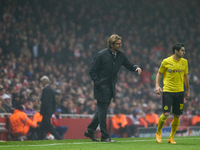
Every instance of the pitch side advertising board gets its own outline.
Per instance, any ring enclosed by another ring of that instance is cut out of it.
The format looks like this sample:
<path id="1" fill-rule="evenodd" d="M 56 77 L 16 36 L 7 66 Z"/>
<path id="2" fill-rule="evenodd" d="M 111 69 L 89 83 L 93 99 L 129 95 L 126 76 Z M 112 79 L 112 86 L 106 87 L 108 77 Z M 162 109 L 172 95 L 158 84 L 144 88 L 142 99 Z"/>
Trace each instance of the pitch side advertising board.
<path id="1" fill-rule="evenodd" d="M 200 136 L 200 126 L 190 126 L 189 129 L 189 136 Z"/>
<path id="2" fill-rule="evenodd" d="M 138 136 L 141 137 L 155 137 L 155 134 L 157 130 L 157 127 L 151 127 L 145 128 L 141 127 L 143 128 L 138 128 Z M 171 131 L 171 127 L 163 127 L 162 132 L 162 136 L 165 137 L 169 136 Z"/>
<path id="3" fill-rule="evenodd" d="M 176 136 L 196 136 L 200 135 L 200 127 L 195 127 L 189 126 L 191 127 L 184 126 L 180 126 L 177 131 L 175 135 Z M 147 128 L 142 127 L 138 128 L 138 136 L 141 137 L 155 137 L 155 134 L 157 130 L 157 127 L 149 127 Z M 162 137 L 168 137 L 170 136 L 171 128 L 172 127 L 163 127 L 162 132 Z"/>

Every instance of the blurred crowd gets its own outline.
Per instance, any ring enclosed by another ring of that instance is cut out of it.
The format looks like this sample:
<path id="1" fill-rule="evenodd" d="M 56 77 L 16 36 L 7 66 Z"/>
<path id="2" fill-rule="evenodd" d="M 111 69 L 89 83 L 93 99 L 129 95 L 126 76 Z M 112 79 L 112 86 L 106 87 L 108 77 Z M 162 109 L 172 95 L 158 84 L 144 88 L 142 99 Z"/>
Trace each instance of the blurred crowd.
<path id="1" fill-rule="evenodd" d="M 67 0 L 63 1 L 51 0 L 46 1 L 36 0 L 22 0 L 18 1 L 10 0 L 0 0 L 0 113 L 8 112 L 9 113 L 19 104 L 24 104 L 27 114 L 34 114 L 36 110 L 40 107 L 40 98 L 42 87 L 39 80 L 44 74 L 50 78 L 51 86 L 56 93 L 57 108 L 61 109 L 63 114 L 94 114 L 96 110 L 96 102 L 93 97 L 93 84 L 88 74 L 88 71 L 92 60 L 98 51 L 107 47 L 106 41 L 109 36 L 114 33 L 122 36 L 123 45 L 122 50 L 134 64 L 142 66 L 144 70 L 141 76 L 136 73 L 127 71 L 123 66 L 118 75 L 119 79 L 116 87 L 117 91 L 117 98 L 115 103 L 112 101 L 109 109 L 109 114 L 114 114 L 114 109 L 119 108 L 123 114 L 132 114 L 136 107 L 142 117 L 150 110 L 158 114 L 162 113 L 161 104 L 161 97 L 155 94 L 155 77 L 162 60 L 172 54 L 172 47 L 175 42 L 180 42 L 184 44 L 186 49 L 185 57 L 188 61 L 189 65 L 189 78 L 191 91 L 191 95 L 190 99 L 185 101 L 184 109 L 184 113 L 188 118 L 197 113 L 200 108 L 200 95 L 199 91 L 200 83 L 200 29 L 198 26 L 200 23 L 200 1 L 196 0 L 191 1 L 171 0 L 166 1 L 148 0 L 133 1 L 123 0 L 109 0 L 103 1 L 93 0 L 75 1 Z"/>

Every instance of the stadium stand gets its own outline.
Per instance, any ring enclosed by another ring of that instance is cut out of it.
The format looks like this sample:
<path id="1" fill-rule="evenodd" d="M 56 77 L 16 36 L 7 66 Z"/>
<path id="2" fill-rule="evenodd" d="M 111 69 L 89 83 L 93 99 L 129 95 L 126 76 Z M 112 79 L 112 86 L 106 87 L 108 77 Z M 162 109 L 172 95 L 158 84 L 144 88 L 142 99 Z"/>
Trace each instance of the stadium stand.
<path id="1" fill-rule="evenodd" d="M 0 99 L 2 106 L 6 104 L 1 98 L 4 93 L 11 97 L 11 103 L 8 107 L 14 107 L 18 104 L 25 104 L 28 100 L 32 102 L 35 109 L 40 106 L 40 96 L 42 89 L 39 83 L 40 76 L 48 75 L 51 81 L 51 86 L 56 92 L 57 108 L 61 108 L 61 105 L 66 105 L 65 113 L 70 114 L 74 114 L 87 115 L 90 106 L 97 103 L 93 97 L 93 84 L 88 74 L 88 70 L 95 53 L 106 46 L 106 40 L 112 33 L 116 33 L 123 37 L 123 46 L 122 51 L 127 54 L 129 59 L 136 64 L 143 66 L 144 72 L 141 77 L 136 74 L 128 71 L 122 67 L 118 75 L 119 79 L 116 87 L 117 91 L 116 107 L 126 109 L 127 115 L 131 114 L 136 107 L 144 116 L 149 109 L 153 109 L 157 114 L 161 114 L 161 97 L 157 96 L 154 89 L 155 81 L 155 76 L 162 59 L 172 54 L 172 45 L 176 42 L 180 42 L 184 43 L 186 50 L 186 55 L 189 65 L 189 76 L 191 88 L 191 96 L 189 100 L 185 101 L 184 110 L 184 115 L 186 120 L 192 118 L 196 111 L 200 109 L 200 96 L 199 92 L 200 82 L 200 52 L 199 37 L 200 31 L 199 27 L 200 19 L 200 1 L 196 0 L 190 1 L 182 1 L 178 0 L 162 1 L 151 0 L 129 1 L 128 0 L 118 1 L 109 0 L 103 1 L 94 0 L 76 1 L 61 1 L 51 0 L 47 1 L 35 0 L 34 1 L 28 0 L 13 1 L 1 0 L 0 3 Z"/>

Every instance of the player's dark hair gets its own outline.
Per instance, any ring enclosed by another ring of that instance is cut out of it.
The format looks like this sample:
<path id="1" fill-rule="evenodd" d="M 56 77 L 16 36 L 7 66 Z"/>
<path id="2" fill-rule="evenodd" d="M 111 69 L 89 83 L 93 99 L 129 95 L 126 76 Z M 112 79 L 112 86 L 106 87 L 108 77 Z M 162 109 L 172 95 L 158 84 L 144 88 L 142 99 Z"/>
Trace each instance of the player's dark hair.
<path id="1" fill-rule="evenodd" d="M 182 48 L 180 47 L 184 47 L 184 44 L 180 43 L 175 43 L 173 47 L 173 52 L 174 54 L 176 49 L 178 51 Z"/>

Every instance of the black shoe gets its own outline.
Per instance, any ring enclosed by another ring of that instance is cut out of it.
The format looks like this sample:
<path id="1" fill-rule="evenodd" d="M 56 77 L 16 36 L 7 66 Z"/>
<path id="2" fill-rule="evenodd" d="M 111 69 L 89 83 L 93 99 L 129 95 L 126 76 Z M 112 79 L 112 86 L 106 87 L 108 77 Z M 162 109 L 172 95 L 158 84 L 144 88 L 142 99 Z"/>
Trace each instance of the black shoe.
<path id="1" fill-rule="evenodd" d="M 101 139 L 101 142 L 118 142 L 109 138 L 105 138 L 107 139 Z"/>
<path id="2" fill-rule="evenodd" d="M 99 142 L 99 140 L 93 136 L 95 135 L 90 133 L 89 134 L 88 129 L 84 134 L 84 136 L 89 137 L 92 141 Z"/>

